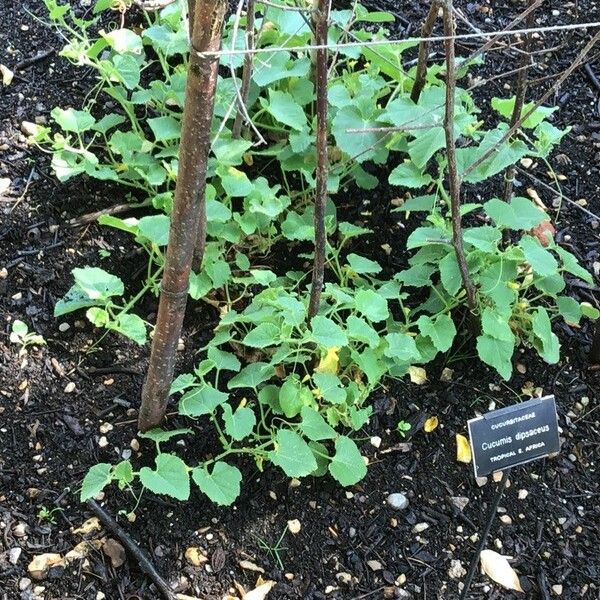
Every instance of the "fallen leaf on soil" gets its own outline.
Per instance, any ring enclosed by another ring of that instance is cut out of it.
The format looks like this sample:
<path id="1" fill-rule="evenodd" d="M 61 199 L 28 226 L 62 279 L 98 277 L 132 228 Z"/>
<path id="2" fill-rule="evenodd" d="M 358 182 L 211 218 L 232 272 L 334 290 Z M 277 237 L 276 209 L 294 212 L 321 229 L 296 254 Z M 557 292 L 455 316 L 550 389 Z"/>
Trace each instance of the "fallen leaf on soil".
<path id="1" fill-rule="evenodd" d="M 2 64 L 0 64 L 0 73 L 2 76 L 2 81 L 4 86 L 9 86 L 11 83 L 14 77 L 14 72 L 7 67 L 6 65 Z"/>
<path id="2" fill-rule="evenodd" d="M 554 239 L 554 237 L 556 230 L 552 223 L 548 220 L 542 222 L 530 230 L 529 233 L 534 236 L 538 239 L 542 246 L 547 247 L 549 244 L 550 240 Z"/>
<path id="3" fill-rule="evenodd" d="M 321 373 L 326 373 L 335 375 L 338 371 L 339 361 L 339 347 L 332 347 L 328 349 L 327 353 L 320 361 L 318 365 L 315 369 L 316 372 Z"/>
<path id="4" fill-rule="evenodd" d="M 263 573 L 265 572 L 263 568 L 248 560 L 240 560 L 239 563 L 242 569 Z"/>
<path id="5" fill-rule="evenodd" d="M 517 574 L 508 562 L 507 557 L 503 556 L 492 550 L 483 550 L 480 555 L 481 568 L 483 572 L 495 582 L 508 589 L 523 592 Z"/>
<path id="6" fill-rule="evenodd" d="M 547 212 L 547 208 L 544 203 L 535 189 L 531 188 L 527 188 L 527 193 L 532 200 L 538 205 L 538 207 Z"/>
<path id="7" fill-rule="evenodd" d="M 471 449 L 469 442 L 466 437 L 460 434 L 456 434 L 457 454 L 457 461 L 465 463 L 470 463 L 472 459 Z"/>
<path id="8" fill-rule="evenodd" d="M 299 533 L 301 529 L 301 524 L 299 520 L 298 519 L 294 519 L 292 520 L 288 520 L 287 525 L 290 532 L 295 535 Z"/>
<path id="9" fill-rule="evenodd" d="M 411 382 L 420 385 L 424 384 L 427 380 L 427 375 L 425 369 L 421 367 L 413 366 L 409 366 L 409 374 Z"/>
<path id="10" fill-rule="evenodd" d="M 97 517 L 93 517 L 88 519 L 79 527 L 75 529 L 72 529 L 72 533 L 75 534 L 79 533 L 82 534 L 87 534 L 92 532 L 96 530 L 101 530 L 102 527 Z"/>
<path id="11" fill-rule="evenodd" d="M 452 381 L 453 373 L 454 375 L 454 370 L 447 367 L 445 367 L 442 372 L 440 376 L 440 381 L 444 382 L 448 382 Z"/>
<path id="12" fill-rule="evenodd" d="M 200 549 L 196 547 L 190 547 L 186 549 L 184 556 L 187 562 L 191 565 L 196 567 L 200 566 L 205 563 L 208 562 L 208 558 L 204 555 Z"/>
<path id="13" fill-rule="evenodd" d="M 33 579 L 39 580 L 43 580 L 51 567 L 62 563 L 62 557 L 60 554 L 52 553 L 45 553 L 34 557 L 28 566 L 28 572 Z"/>
<path id="14" fill-rule="evenodd" d="M 0 178 L 0 194 L 3 194 L 9 190 L 11 184 L 11 180 L 8 178 Z"/>
<path id="15" fill-rule="evenodd" d="M 265 581 L 259 576 L 258 580 L 257 580 L 255 589 L 248 592 L 246 592 L 243 586 L 236 581 L 234 581 L 235 586 L 240 594 L 242 600 L 263 600 L 274 586 L 276 585 L 276 582 L 271 580 Z"/>
<path id="16" fill-rule="evenodd" d="M 78 560 L 86 557 L 92 549 L 98 550 L 102 547 L 105 542 L 104 538 L 100 539 L 92 540 L 85 540 L 79 543 L 71 550 L 65 555 L 64 560 L 66 564 L 67 564 L 75 560 Z"/>
<path id="17" fill-rule="evenodd" d="M 437 416 L 431 416 L 425 421 L 424 426 L 424 430 L 427 434 L 428 433 L 432 432 L 438 427 L 439 423 Z"/>
<path id="18" fill-rule="evenodd" d="M 110 558 L 113 568 L 118 568 L 123 565 L 126 559 L 126 555 L 125 551 L 123 547 L 120 543 L 113 539 L 109 537 L 104 544 L 103 549 L 104 554 Z"/>

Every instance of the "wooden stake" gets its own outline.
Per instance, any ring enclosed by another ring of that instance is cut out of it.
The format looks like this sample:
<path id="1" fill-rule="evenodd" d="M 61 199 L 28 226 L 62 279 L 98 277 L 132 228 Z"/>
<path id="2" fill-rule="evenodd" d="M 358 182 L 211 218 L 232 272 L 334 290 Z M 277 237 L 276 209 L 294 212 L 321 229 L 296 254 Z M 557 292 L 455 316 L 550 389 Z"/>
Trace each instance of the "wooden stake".
<path id="1" fill-rule="evenodd" d="M 422 91 L 426 82 L 427 70 L 427 62 L 429 54 L 429 42 L 425 41 L 421 41 L 419 45 L 418 61 L 415 75 L 415 79 L 411 93 L 411 99 L 414 103 L 418 103 Z M 426 18 L 422 25 L 421 34 L 423 38 L 431 37 L 432 31 L 438 16 L 438 13 L 441 5 L 439 0 L 432 0 L 431 6 Z"/>
<path id="2" fill-rule="evenodd" d="M 462 280 L 467 296 L 468 307 L 472 312 L 476 309 L 475 288 L 471 279 L 465 255 L 463 242 L 462 221 L 460 212 L 461 196 L 461 184 L 457 167 L 454 131 L 455 98 L 456 92 L 455 49 L 454 39 L 450 38 L 445 41 L 446 63 L 446 103 L 444 121 L 448 168 L 448 181 L 451 206 L 453 233 L 453 243 Z M 455 28 L 452 7 L 452 0 L 446 0 L 444 7 L 444 36 L 453 36 Z"/>
<path id="3" fill-rule="evenodd" d="M 140 430 L 145 431 L 159 425 L 164 417 L 168 395 L 174 372 L 176 352 L 186 306 L 190 272 L 194 247 L 200 245 L 200 259 L 204 250 L 206 235 L 205 189 L 207 164 L 210 147 L 210 135 L 217 81 L 218 58 L 211 56 L 199 56 L 198 52 L 214 52 L 220 50 L 222 29 L 226 10 L 225 0 L 195 0 L 193 19 L 190 60 L 182 125 L 178 178 L 174 203 L 157 319 L 148 370 L 142 393 L 142 401 L 138 423 Z"/>
<path id="4" fill-rule="evenodd" d="M 240 93 L 241 97 L 241 102 L 245 105 L 247 105 L 249 94 L 251 78 L 253 67 L 253 59 L 254 57 L 252 53 L 249 53 L 244 56 L 244 62 L 242 74 L 242 81 Z M 246 47 L 253 50 L 255 42 L 255 0 L 247 0 L 246 17 Z M 238 107 L 232 130 L 232 137 L 236 139 L 240 138 L 241 134 L 243 115 L 242 107 Z"/>
<path id="5" fill-rule="evenodd" d="M 514 127 L 521 115 L 525 102 L 528 74 L 527 67 L 531 62 L 531 57 L 529 53 L 532 38 L 531 34 L 525 34 L 522 58 L 516 81 L 515 100 L 513 111 L 511 116 L 510 127 Z M 510 202 L 513 191 L 513 186 L 516 170 L 516 165 L 509 165 L 505 175 L 504 198 L 504 202 Z M 533 28 L 535 25 L 535 10 L 531 10 L 527 18 L 526 24 L 526 28 Z M 529 0 L 529 8 L 536 4 L 535 0 Z M 508 229 L 504 233 L 508 236 Z"/>
<path id="6" fill-rule="evenodd" d="M 317 141 L 316 191 L 314 209 L 315 247 L 311 289 L 308 312 L 309 319 L 315 316 L 318 312 L 323 285 L 327 238 L 326 239 L 325 213 L 327 197 L 328 163 L 327 136 L 327 124 L 328 102 L 327 95 L 328 73 L 327 65 L 328 57 L 328 52 L 326 48 L 320 48 L 315 51 L 315 76 L 316 98 L 317 128 Z M 329 10 L 329 0 L 315 0 L 316 6 L 312 14 L 316 45 L 323 45 L 327 44 Z"/>

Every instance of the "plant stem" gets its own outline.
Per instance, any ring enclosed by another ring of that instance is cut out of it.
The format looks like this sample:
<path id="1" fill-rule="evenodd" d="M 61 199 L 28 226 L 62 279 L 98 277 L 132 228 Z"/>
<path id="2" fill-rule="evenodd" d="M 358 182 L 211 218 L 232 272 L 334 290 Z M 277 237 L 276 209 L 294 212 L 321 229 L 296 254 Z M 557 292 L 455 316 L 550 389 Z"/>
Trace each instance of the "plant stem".
<path id="1" fill-rule="evenodd" d="M 513 127 L 517 122 L 522 112 L 525 100 L 527 85 L 527 67 L 531 62 L 531 56 L 529 52 L 531 44 L 531 34 L 525 34 L 523 53 L 521 58 L 521 62 L 516 81 L 515 101 L 511 117 L 510 126 Z M 509 165 L 505 175 L 504 201 L 509 202 L 512 196 L 513 186 L 516 170 L 516 165 Z M 533 28 L 535 24 L 535 10 L 531 10 L 527 18 L 526 24 L 525 28 Z M 528 0 L 529 8 L 536 4 L 535 0 Z M 506 230 L 503 237 L 506 238 Z"/>
<path id="2" fill-rule="evenodd" d="M 218 72 L 218 58 L 213 56 L 199 56 L 197 52 L 213 52 L 219 50 L 226 6 L 224 0 L 196 0 L 194 18 L 192 44 L 186 91 L 186 99 L 183 116 L 178 178 L 171 221 L 169 243 L 167 250 L 157 320 L 148 370 L 142 393 L 142 401 L 138 423 L 140 430 L 145 431 L 159 425 L 164 416 L 168 395 L 174 372 L 176 351 L 184 317 L 192 260 L 195 246 L 200 246 L 200 258 L 204 251 L 206 235 L 206 222 L 205 195 L 207 165 L 210 146 L 210 134 Z"/>
<path id="3" fill-rule="evenodd" d="M 454 129 L 454 122 L 456 87 L 455 54 L 455 43 L 453 38 L 445 40 L 446 64 L 446 104 L 444 120 L 448 168 L 448 179 L 453 229 L 453 243 L 461 276 L 466 293 L 468 306 L 472 313 L 476 308 L 475 289 L 469 273 L 463 244 L 462 221 L 460 211 L 460 205 L 461 183 L 458 175 Z M 452 0 L 446 0 L 444 7 L 444 36 L 454 36 L 454 20 L 452 8 Z"/>
<path id="4" fill-rule="evenodd" d="M 253 64 L 253 53 L 247 53 L 244 58 L 244 62 L 242 74 L 242 80 L 240 94 L 242 103 L 246 105 L 248 101 Z M 246 47 L 253 50 L 255 42 L 255 0 L 247 0 L 246 19 Z M 232 137 L 236 139 L 240 138 L 241 133 L 243 114 L 240 106 L 238 108 L 232 130 Z"/>
<path id="5" fill-rule="evenodd" d="M 325 213 L 327 197 L 328 163 L 327 136 L 327 124 L 328 102 L 327 94 L 328 74 L 327 64 L 328 52 L 326 48 L 320 48 L 315 51 L 315 73 L 317 128 L 316 144 L 317 152 L 316 179 L 316 191 L 314 207 L 315 245 L 311 290 L 308 311 L 309 318 L 315 316 L 318 311 L 324 279 L 324 271 L 327 241 L 325 222 Z M 328 35 L 329 0 L 314 0 L 316 6 L 313 15 L 313 19 L 316 45 L 326 45 Z"/>
<path id="6" fill-rule="evenodd" d="M 411 99 L 414 103 L 418 103 L 419 98 L 426 81 L 427 69 L 427 63 L 429 52 L 429 42 L 425 41 L 421 41 L 419 45 L 418 61 L 416 70 L 415 79 L 411 93 Z M 432 0 L 430 9 L 422 26 L 421 32 L 422 38 L 427 38 L 431 36 L 438 14 L 440 6 L 439 0 Z"/>

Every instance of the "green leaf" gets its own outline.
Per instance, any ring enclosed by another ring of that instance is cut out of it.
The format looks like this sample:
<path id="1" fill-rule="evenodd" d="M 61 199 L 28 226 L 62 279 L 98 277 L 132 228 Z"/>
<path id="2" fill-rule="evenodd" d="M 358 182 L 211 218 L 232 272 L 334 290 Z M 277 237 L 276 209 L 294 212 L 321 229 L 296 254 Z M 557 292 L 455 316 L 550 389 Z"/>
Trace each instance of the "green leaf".
<path id="1" fill-rule="evenodd" d="M 86 111 L 75 110 L 71 108 L 64 110 L 58 107 L 51 110 L 51 116 L 63 130 L 76 133 L 82 133 L 92 128 L 96 122 L 95 118 Z"/>
<path id="2" fill-rule="evenodd" d="M 519 245 L 523 251 L 526 259 L 535 273 L 543 277 L 550 276 L 556 274 L 558 269 L 558 263 L 552 254 L 542 246 L 538 239 L 534 237 L 526 235 L 520 240 Z"/>
<path id="3" fill-rule="evenodd" d="M 448 232 L 436 227 L 419 227 L 411 233 L 407 241 L 407 249 L 411 249 L 434 244 L 450 244 L 451 241 Z"/>
<path id="4" fill-rule="evenodd" d="M 346 400 L 346 390 L 342 386 L 340 379 L 336 375 L 329 373 L 324 373 L 314 372 L 312 378 L 315 384 L 318 388 L 322 397 L 333 404 L 340 404 Z"/>
<path id="5" fill-rule="evenodd" d="M 560 356 L 560 344 L 557 336 L 552 331 L 550 318 L 545 308 L 538 308 L 535 312 L 532 319 L 532 330 L 537 339 L 534 339 L 534 345 L 542 358 L 547 362 L 551 364 L 558 363 Z M 536 343 L 538 341 L 541 343 Z"/>
<path id="6" fill-rule="evenodd" d="M 418 170 L 422 170 L 438 150 L 445 147 L 445 133 L 443 127 L 432 127 L 431 129 L 423 130 L 413 130 L 414 139 L 409 142 L 408 146 L 410 158 Z"/>
<path id="7" fill-rule="evenodd" d="M 221 370 L 227 370 L 237 372 L 241 369 L 241 364 L 238 358 L 233 353 L 227 352 L 213 346 L 209 346 L 207 353 L 207 358 L 213 361 L 217 368 Z"/>
<path id="8" fill-rule="evenodd" d="M 509 325 L 507 317 L 492 308 L 486 307 L 482 314 L 482 327 L 483 333 L 493 338 L 514 344 L 515 338 Z"/>
<path id="9" fill-rule="evenodd" d="M 433 180 L 431 176 L 427 173 L 422 172 L 412 161 L 406 161 L 395 168 L 390 174 L 388 180 L 390 185 L 399 186 L 407 188 L 420 188 L 429 185 Z"/>
<path id="10" fill-rule="evenodd" d="M 252 78 L 259 87 L 264 88 L 279 80 L 291 77 L 306 77 L 310 71 L 311 59 L 302 59 L 292 58 L 289 52 L 282 51 L 271 54 L 266 53 L 262 55 L 260 63 L 256 65 L 252 72 Z M 271 10 L 268 15 L 271 17 Z"/>
<path id="11" fill-rule="evenodd" d="M 390 333 L 385 336 L 387 346 L 384 351 L 385 356 L 396 359 L 402 362 L 409 362 L 419 360 L 420 356 L 415 341 L 414 337 L 401 333 Z"/>
<path id="12" fill-rule="evenodd" d="M 313 454 L 310 448 L 301 436 L 290 430 L 284 429 L 280 429 L 277 433 L 275 441 L 276 446 L 274 451 L 269 452 L 269 458 L 275 465 L 280 467 L 289 477 L 302 477 L 310 474 L 317 469 L 317 463 Z"/>
<path id="13" fill-rule="evenodd" d="M 214 466 L 211 474 L 208 469 L 203 467 L 197 467 L 192 470 L 192 478 L 202 492 L 212 501 L 220 505 L 231 505 L 240 494 L 240 485 L 242 478 L 241 472 L 237 468 L 222 461 L 217 461 Z"/>
<path id="14" fill-rule="evenodd" d="M 273 366 L 267 363 L 259 362 L 249 364 L 245 367 L 228 382 L 228 389 L 245 388 L 256 388 L 262 383 L 270 379 L 275 374 L 275 370 Z"/>
<path id="15" fill-rule="evenodd" d="M 296 101 L 292 95 L 286 92 L 269 89 L 269 101 L 265 109 L 278 121 L 289 126 L 298 131 L 301 131 L 306 128 L 307 124 L 306 114 L 300 105 Z"/>
<path id="16" fill-rule="evenodd" d="M 114 330 L 131 339 L 140 345 L 144 345 L 147 340 L 146 324 L 138 315 L 131 313 L 120 313 L 115 323 L 109 323 L 109 328 Z"/>
<path id="17" fill-rule="evenodd" d="M 318 315 L 312 318 L 311 323 L 312 336 L 314 340 L 322 346 L 329 348 L 334 347 L 341 347 L 347 345 L 348 341 L 345 333 L 342 328 L 329 318 Z"/>
<path id="18" fill-rule="evenodd" d="M 311 472 L 311 475 L 317 477 L 322 477 L 327 473 L 329 462 L 329 455 L 327 447 L 320 442 L 310 441 L 308 445 L 312 452 L 317 464 L 317 468 Z"/>
<path id="19" fill-rule="evenodd" d="M 358 274 L 376 274 L 381 272 L 382 268 L 378 263 L 365 257 L 352 253 L 347 255 L 347 260 L 351 270 Z"/>
<path id="20" fill-rule="evenodd" d="M 445 314 L 440 314 L 434 319 L 424 315 L 418 319 L 417 324 L 422 335 L 430 338 L 436 349 L 442 352 L 449 350 L 452 345 L 456 332 L 455 326 L 450 316 Z"/>
<path id="21" fill-rule="evenodd" d="M 107 32 L 101 31 L 102 36 L 115 51 L 120 54 L 127 53 L 141 54 L 143 50 L 142 38 L 130 29 L 122 28 Z"/>
<path id="22" fill-rule="evenodd" d="M 79 286 L 74 285 L 67 293 L 64 297 L 57 302 L 54 308 L 54 317 L 59 317 L 77 310 L 95 305 L 99 301 L 95 300 L 91 300 L 89 297 Z"/>
<path id="23" fill-rule="evenodd" d="M 171 385 L 169 392 L 169 395 L 173 395 L 190 387 L 195 383 L 195 376 L 191 373 L 183 373 L 178 375 Z"/>
<path id="24" fill-rule="evenodd" d="M 226 194 L 231 197 L 244 197 L 249 195 L 254 189 L 254 184 L 250 181 L 245 173 L 232 166 L 219 166 L 217 169 L 217 173 L 221 179 L 221 183 Z"/>
<path id="25" fill-rule="evenodd" d="M 462 286 L 462 279 L 455 252 L 453 251 L 447 253 L 439 262 L 440 272 L 440 278 L 445 290 L 452 296 L 456 296 L 456 295 Z"/>
<path id="26" fill-rule="evenodd" d="M 374 158 L 376 154 L 379 141 L 383 138 L 383 133 L 370 130 L 380 126 L 381 124 L 371 118 L 367 118 L 362 115 L 360 110 L 355 105 L 348 105 L 339 109 L 332 123 L 332 133 L 335 139 L 337 146 L 346 154 L 352 157 L 360 163 Z M 357 131 L 347 131 L 349 130 L 359 130 Z"/>
<path id="27" fill-rule="evenodd" d="M 314 441 L 333 439 L 337 436 L 336 432 L 317 411 L 310 407 L 304 406 L 301 411 L 301 427 L 302 431 L 307 438 Z"/>
<path id="28" fill-rule="evenodd" d="M 228 394 L 220 391 L 210 385 L 206 384 L 201 387 L 189 391 L 182 396 L 179 402 L 179 412 L 183 415 L 191 417 L 198 417 L 204 415 L 213 413 L 217 406 L 225 403 L 228 398 Z"/>
<path id="29" fill-rule="evenodd" d="M 355 294 L 355 307 L 359 312 L 373 322 L 379 322 L 389 318 L 389 313 L 387 300 L 373 290 L 361 289 Z"/>
<path id="30" fill-rule="evenodd" d="M 467 228 L 463 230 L 463 237 L 464 241 L 478 249 L 488 253 L 494 254 L 498 249 L 497 245 L 501 238 L 501 233 L 497 228 L 489 226 L 479 226 L 481 227 Z"/>
<path id="31" fill-rule="evenodd" d="M 590 284 L 593 284 L 593 277 L 589 272 L 580 265 L 576 257 L 568 251 L 557 245 L 553 248 L 559 256 L 562 262 L 562 266 L 565 271 Z"/>
<path id="32" fill-rule="evenodd" d="M 242 343 L 247 346 L 255 348 L 264 348 L 278 344 L 279 337 L 281 332 L 280 327 L 272 323 L 265 322 L 260 324 L 255 328 L 253 329 L 243 338 Z"/>
<path id="33" fill-rule="evenodd" d="M 160 428 L 156 428 L 145 432 L 139 432 L 138 436 L 144 439 L 149 439 L 157 443 L 160 443 L 168 441 L 174 437 L 181 435 L 193 434 L 193 431 L 188 428 L 183 428 L 172 430 L 164 430 Z"/>
<path id="34" fill-rule="evenodd" d="M 223 404 L 223 418 L 225 425 L 225 430 L 228 435 L 236 441 L 240 441 L 250 434 L 256 424 L 256 418 L 254 412 L 249 407 L 240 407 L 234 412 L 229 404 Z"/>
<path id="35" fill-rule="evenodd" d="M 582 315 L 581 305 L 573 298 L 565 296 L 560 296 L 555 300 L 560 314 L 567 323 L 575 325 L 578 325 Z"/>
<path id="36" fill-rule="evenodd" d="M 495 222 L 498 227 L 516 230 L 529 230 L 548 219 L 547 214 L 539 208 L 529 199 L 521 197 L 514 197 L 510 203 L 508 203 L 496 198 L 490 200 L 484 204 L 484 210 L 489 217 Z"/>
<path id="37" fill-rule="evenodd" d="M 134 477 L 133 469 L 130 460 L 124 460 L 117 464 L 114 468 L 112 476 L 112 479 L 116 480 L 120 489 L 124 489 L 126 485 L 127 485 L 133 481 Z"/>
<path id="38" fill-rule="evenodd" d="M 158 142 L 164 142 L 179 139 L 181 135 L 181 125 L 180 121 L 171 116 L 160 116 L 162 117 L 150 118 L 145 122 L 147 122 L 154 135 L 155 140 Z"/>
<path id="39" fill-rule="evenodd" d="M 582 302 L 580 305 L 582 315 L 592 320 L 597 320 L 600 316 L 600 311 L 596 308 L 590 304 L 586 302 Z"/>
<path id="40" fill-rule="evenodd" d="M 548 107 L 540 106 L 526 119 L 522 122 L 522 127 L 527 128 L 534 128 L 558 109 L 558 107 Z M 500 98 L 494 97 L 491 101 L 492 108 L 501 114 L 505 119 L 511 119 L 514 109 L 516 96 L 509 98 Z M 533 101 L 525 104 L 522 109 L 519 117 L 529 113 L 529 111 L 536 105 Z"/>
<path id="41" fill-rule="evenodd" d="M 124 292 L 124 285 L 120 278 L 109 273 L 98 267 L 85 267 L 83 268 L 76 268 L 72 271 L 76 284 L 80 290 L 84 292 L 89 299 L 104 301 L 113 296 L 121 296 Z"/>
<path id="42" fill-rule="evenodd" d="M 431 284 L 431 277 L 436 269 L 432 265 L 415 265 L 406 270 L 400 272 L 395 275 L 394 279 L 409 287 L 429 287 Z"/>
<path id="43" fill-rule="evenodd" d="M 379 344 L 380 341 L 379 334 L 362 318 L 351 315 L 347 319 L 346 323 L 347 329 L 348 338 L 365 343 L 371 348 L 376 348 Z"/>
<path id="44" fill-rule="evenodd" d="M 82 486 L 80 493 L 80 501 L 83 502 L 98 495 L 106 485 L 110 483 L 112 478 L 111 475 L 112 465 L 107 463 L 100 463 L 91 467 L 83 479 Z"/>
<path id="45" fill-rule="evenodd" d="M 396 212 L 401 211 L 405 212 L 418 211 L 430 212 L 434 209 L 437 199 L 437 195 L 433 194 L 406 199 L 399 207 L 393 209 L 392 212 Z"/>
<path id="46" fill-rule="evenodd" d="M 288 376 L 279 391 L 279 404 L 284 413 L 287 418 L 292 418 L 299 414 L 302 408 L 307 402 L 311 402 L 313 398 L 311 391 L 302 383 L 297 375 L 293 374 Z"/>
<path id="47" fill-rule="evenodd" d="M 132 55 L 128 54 L 116 55 L 113 59 L 113 63 L 121 80 L 127 89 L 132 90 L 139 84 L 141 72 L 138 62 Z"/>
<path id="48" fill-rule="evenodd" d="M 190 483 L 189 479 L 188 468 L 184 462 L 178 457 L 174 455 L 165 453 L 157 454 L 155 462 L 156 466 L 155 471 L 146 466 L 141 468 L 139 474 L 140 481 L 142 485 L 154 493 L 167 495 L 183 501 L 188 499 L 190 492 Z"/>
<path id="49" fill-rule="evenodd" d="M 168 244 L 169 234 L 170 220 L 167 215 L 161 214 L 142 217 L 138 222 L 139 234 L 158 246 L 164 246 Z"/>
<path id="50" fill-rule="evenodd" d="M 359 481 L 364 478 L 367 472 L 367 467 L 355 443 L 349 438 L 345 436 L 340 436 L 335 443 L 335 453 L 329 465 L 329 470 L 331 474 L 341 485 L 346 486 L 354 485 Z"/>
<path id="51" fill-rule="evenodd" d="M 481 360 L 492 367 L 506 380 L 510 379 L 512 372 L 512 364 L 511 360 L 514 349 L 514 342 L 510 342 L 497 339 L 486 334 L 477 337 L 477 348 L 478 354 Z"/>

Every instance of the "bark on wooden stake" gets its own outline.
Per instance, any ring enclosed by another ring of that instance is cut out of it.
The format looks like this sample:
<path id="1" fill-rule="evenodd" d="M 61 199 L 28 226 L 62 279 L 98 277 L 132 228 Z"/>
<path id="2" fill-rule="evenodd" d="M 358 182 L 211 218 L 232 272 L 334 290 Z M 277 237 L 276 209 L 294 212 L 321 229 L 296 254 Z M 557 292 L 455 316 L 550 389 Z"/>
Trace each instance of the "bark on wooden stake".
<path id="1" fill-rule="evenodd" d="M 320 48 L 315 51 L 315 68 L 317 128 L 317 140 L 316 192 L 314 209 L 315 244 L 311 291 L 308 311 L 309 319 L 318 313 L 324 278 L 324 270 L 327 244 L 325 222 L 325 213 L 327 197 L 328 163 L 327 136 L 327 77 L 328 71 L 327 67 L 328 53 L 326 48 Z M 329 0 L 315 0 L 315 9 L 312 14 L 316 45 L 325 45 L 327 41 L 329 12 Z"/>
<path id="2" fill-rule="evenodd" d="M 148 371 L 142 392 L 142 402 L 138 423 L 140 430 L 145 431 L 159 425 L 164 416 L 169 391 L 173 376 L 176 352 L 185 310 L 193 252 L 199 239 L 203 253 L 206 234 L 205 188 L 207 163 L 210 146 L 210 134 L 217 80 L 218 58 L 213 56 L 201 57 L 198 53 L 219 51 L 226 6 L 224 0 L 196 0 L 194 8 L 190 59 L 183 116 L 178 178 L 174 203 L 157 319 Z"/>
<path id="3" fill-rule="evenodd" d="M 525 34 L 524 39 L 524 43 L 522 48 L 525 52 L 522 56 L 520 67 L 523 67 L 519 70 L 516 81 L 515 102 L 510 123 L 511 127 L 515 126 L 521 115 L 525 101 L 527 86 L 528 72 L 526 67 L 531 63 L 531 57 L 529 53 L 531 45 L 531 34 Z M 516 170 L 516 165 L 512 164 L 508 168 L 505 175 L 504 201 L 508 203 L 511 199 L 513 191 L 513 186 Z M 527 17 L 526 28 L 533 28 L 535 25 L 535 10 L 532 10 Z M 529 0 L 529 9 L 535 4 L 535 0 Z M 504 235 L 508 235 L 508 230 L 506 230 Z"/>
<path id="4" fill-rule="evenodd" d="M 253 54 L 249 53 L 244 56 L 244 62 L 242 74 L 242 80 L 240 93 L 241 97 L 241 102 L 245 105 L 247 105 L 249 95 L 251 78 L 253 67 Z M 254 48 L 255 32 L 255 0 L 247 0 L 246 17 L 246 46 L 249 50 Z M 232 137 L 237 140 L 241 135 L 243 116 L 242 107 L 238 107 L 232 130 Z"/>
<path id="5" fill-rule="evenodd" d="M 421 41 L 419 45 L 418 61 L 415 75 L 415 79 L 413 87 L 411 91 L 411 100 L 417 104 L 426 81 L 427 71 L 427 63 L 429 52 L 429 42 L 425 41 Z M 421 36 L 425 38 L 430 37 L 437 19 L 439 10 L 441 6 L 439 0 L 432 0 L 431 6 L 426 18 L 422 25 Z"/>
<path id="6" fill-rule="evenodd" d="M 476 309 L 475 289 L 470 276 L 464 251 L 462 225 L 460 210 L 461 196 L 461 184 L 457 167 L 454 131 L 455 98 L 456 92 L 455 49 L 454 38 L 445 40 L 446 65 L 446 103 L 444 121 L 448 168 L 448 180 L 453 230 L 453 243 L 462 280 L 467 296 L 468 307 L 472 311 Z M 444 36 L 454 36 L 454 19 L 452 9 L 452 0 L 447 0 L 444 5 Z"/>

